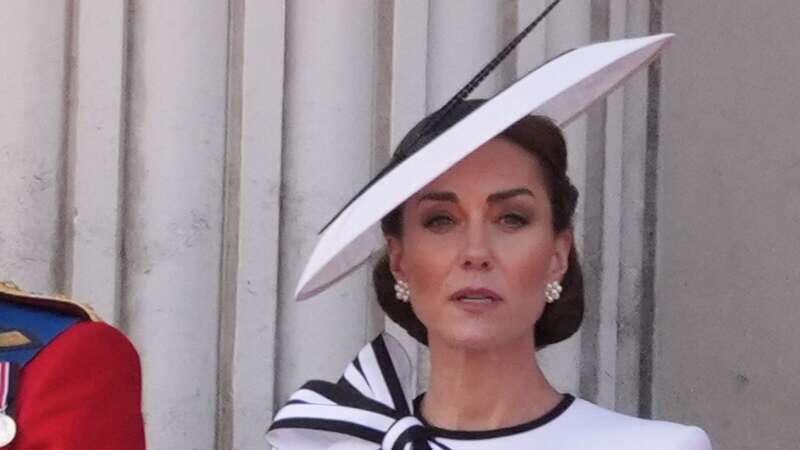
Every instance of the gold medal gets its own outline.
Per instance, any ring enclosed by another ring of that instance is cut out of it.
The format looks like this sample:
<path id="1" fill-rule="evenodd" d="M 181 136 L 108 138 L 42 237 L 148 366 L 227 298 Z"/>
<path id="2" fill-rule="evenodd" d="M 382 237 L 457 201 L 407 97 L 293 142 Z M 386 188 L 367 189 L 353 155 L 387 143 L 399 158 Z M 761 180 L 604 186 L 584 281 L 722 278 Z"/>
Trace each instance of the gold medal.
<path id="1" fill-rule="evenodd" d="M 0 447 L 4 447 L 12 442 L 16 434 L 16 424 L 14 420 L 9 416 L 0 412 Z"/>

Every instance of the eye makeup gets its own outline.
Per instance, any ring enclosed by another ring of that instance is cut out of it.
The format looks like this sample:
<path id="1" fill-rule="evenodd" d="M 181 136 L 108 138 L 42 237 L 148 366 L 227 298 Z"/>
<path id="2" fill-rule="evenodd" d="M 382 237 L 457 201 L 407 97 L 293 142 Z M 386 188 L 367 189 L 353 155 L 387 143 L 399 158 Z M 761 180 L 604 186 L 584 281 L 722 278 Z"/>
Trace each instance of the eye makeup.
<path id="1" fill-rule="evenodd" d="M 437 211 L 431 213 L 423 215 L 422 226 L 427 229 L 434 231 L 441 230 L 456 223 L 451 214 Z"/>
<path id="2" fill-rule="evenodd" d="M 528 215 L 516 213 L 516 212 L 503 213 L 498 219 L 497 222 L 506 227 L 513 229 L 517 229 L 522 228 L 530 224 L 530 220 Z"/>
<path id="3" fill-rule="evenodd" d="M 485 220 L 499 225 L 506 231 L 512 232 L 523 228 L 531 224 L 537 215 L 536 210 L 537 198 L 529 188 L 516 188 L 496 192 L 486 197 L 485 203 L 482 207 Z M 459 224 L 461 216 L 466 212 L 461 210 L 462 206 L 457 195 L 450 191 L 432 191 L 423 194 L 416 204 L 416 214 L 419 226 L 434 233 L 442 233 L 446 232 Z"/>
<path id="4" fill-rule="evenodd" d="M 518 216 L 525 219 L 529 222 L 537 215 L 538 207 L 537 202 L 531 197 L 519 196 L 505 200 L 502 200 L 490 205 L 490 211 L 492 211 L 494 215 L 498 216 L 510 214 Z"/>

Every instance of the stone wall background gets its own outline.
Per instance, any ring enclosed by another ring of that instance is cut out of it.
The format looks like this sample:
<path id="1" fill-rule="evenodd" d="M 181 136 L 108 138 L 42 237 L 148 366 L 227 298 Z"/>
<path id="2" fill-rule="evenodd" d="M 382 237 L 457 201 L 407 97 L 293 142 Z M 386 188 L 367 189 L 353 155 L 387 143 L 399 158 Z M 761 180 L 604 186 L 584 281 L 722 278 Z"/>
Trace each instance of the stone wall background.
<path id="1" fill-rule="evenodd" d="M 0 6 L 0 277 L 38 292 L 61 292 L 94 305 L 100 314 L 128 334 L 141 353 L 145 382 L 144 403 L 150 449 L 260 449 L 273 410 L 307 378 L 335 378 L 360 347 L 384 327 L 399 333 L 374 304 L 364 269 L 313 301 L 296 304 L 290 297 L 320 227 L 382 165 L 406 130 L 427 112 L 439 106 L 545 6 L 545 0 L 170 0 L 9 0 Z M 662 63 L 639 75 L 567 128 L 572 176 L 582 194 L 577 223 L 588 291 L 587 318 L 580 334 L 540 355 L 555 386 L 620 411 L 699 424 L 725 449 L 787 449 L 797 442 L 798 397 L 792 394 L 792 377 L 800 365 L 791 343 L 796 341 L 797 227 L 800 222 L 797 134 L 796 54 L 798 6 L 777 0 L 762 3 L 640 0 L 567 0 L 475 94 L 490 95 L 553 55 L 593 41 L 671 31 L 680 35 Z M 401 335 L 410 353 L 424 368 L 426 352 Z"/>

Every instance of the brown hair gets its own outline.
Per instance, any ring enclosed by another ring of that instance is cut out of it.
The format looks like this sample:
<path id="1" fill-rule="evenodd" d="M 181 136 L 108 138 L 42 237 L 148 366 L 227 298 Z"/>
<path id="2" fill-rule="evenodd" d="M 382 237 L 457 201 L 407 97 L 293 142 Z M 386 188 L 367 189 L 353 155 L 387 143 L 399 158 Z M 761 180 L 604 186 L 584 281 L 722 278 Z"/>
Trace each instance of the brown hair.
<path id="1" fill-rule="evenodd" d="M 553 228 L 556 233 L 571 229 L 578 193 L 566 174 L 567 166 L 566 143 L 559 127 L 545 116 L 525 116 L 498 135 L 517 144 L 535 156 L 542 168 L 553 214 Z M 573 243 L 568 260 L 568 269 L 561 282 L 564 289 L 558 301 L 546 304 L 543 314 L 534 326 L 536 347 L 541 348 L 566 339 L 576 332 L 582 322 L 584 305 L 583 278 L 577 253 Z M 418 341 L 427 345 L 427 330 L 415 314 L 410 304 L 398 301 L 395 296 L 394 286 L 395 280 L 390 269 L 388 256 L 384 255 L 373 268 L 373 281 L 378 301 L 385 313 Z M 407 158 L 459 120 L 478 108 L 485 100 L 467 100 L 459 105 L 443 119 L 431 127 L 431 122 L 437 120 L 435 113 L 422 120 L 402 140 L 388 165 L 391 168 Z M 402 204 L 382 218 L 381 225 L 384 234 L 398 237 L 402 236 Z"/>

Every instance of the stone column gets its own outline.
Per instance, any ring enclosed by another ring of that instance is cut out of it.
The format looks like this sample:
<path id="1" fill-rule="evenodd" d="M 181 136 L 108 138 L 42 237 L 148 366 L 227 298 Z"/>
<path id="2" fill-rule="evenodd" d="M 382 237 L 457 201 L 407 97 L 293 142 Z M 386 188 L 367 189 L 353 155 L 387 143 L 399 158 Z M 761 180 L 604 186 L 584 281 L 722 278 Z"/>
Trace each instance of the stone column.
<path id="1" fill-rule="evenodd" d="M 123 255 L 125 266 L 122 285 L 123 310 L 121 320 L 138 346 L 142 357 L 145 390 L 144 399 L 150 447 L 213 449 L 215 441 L 217 398 L 218 319 L 220 291 L 220 265 L 222 250 L 223 181 L 225 155 L 228 24 L 227 2 L 180 0 L 172 1 L 131 2 L 130 20 L 129 99 L 125 180 L 125 203 Z"/>
<path id="2" fill-rule="evenodd" d="M 376 6 L 373 2 L 348 2 L 347 8 L 338 2 L 319 2 L 315 0 L 295 0 L 287 3 L 286 64 L 283 165 L 283 190 L 281 208 L 280 289 L 278 317 L 277 403 L 281 403 L 308 378 L 337 378 L 362 345 L 383 328 L 383 320 L 376 305 L 365 300 L 371 284 L 368 269 L 361 269 L 324 293 L 302 303 L 294 301 L 296 283 L 315 243 L 317 232 L 368 180 L 373 169 L 375 68 Z"/>
<path id="3" fill-rule="evenodd" d="M 63 268 L 64 252 L 64 203 L 61 195 L 66 175 L 66 152 L 64 146 L 66 123 L 65 102 L 67 45 L 69 34 L 67 2 L 32 2 L 24 0 L 12 0 L 0 4 L 0 60 L 4 69 L 0 81 L 0 205 L 0 221 L 4 225 L 0 229 L 0 278 L 13 279 L 24 288 L 48 292 L 60 290 L 66 284 Z"/>

